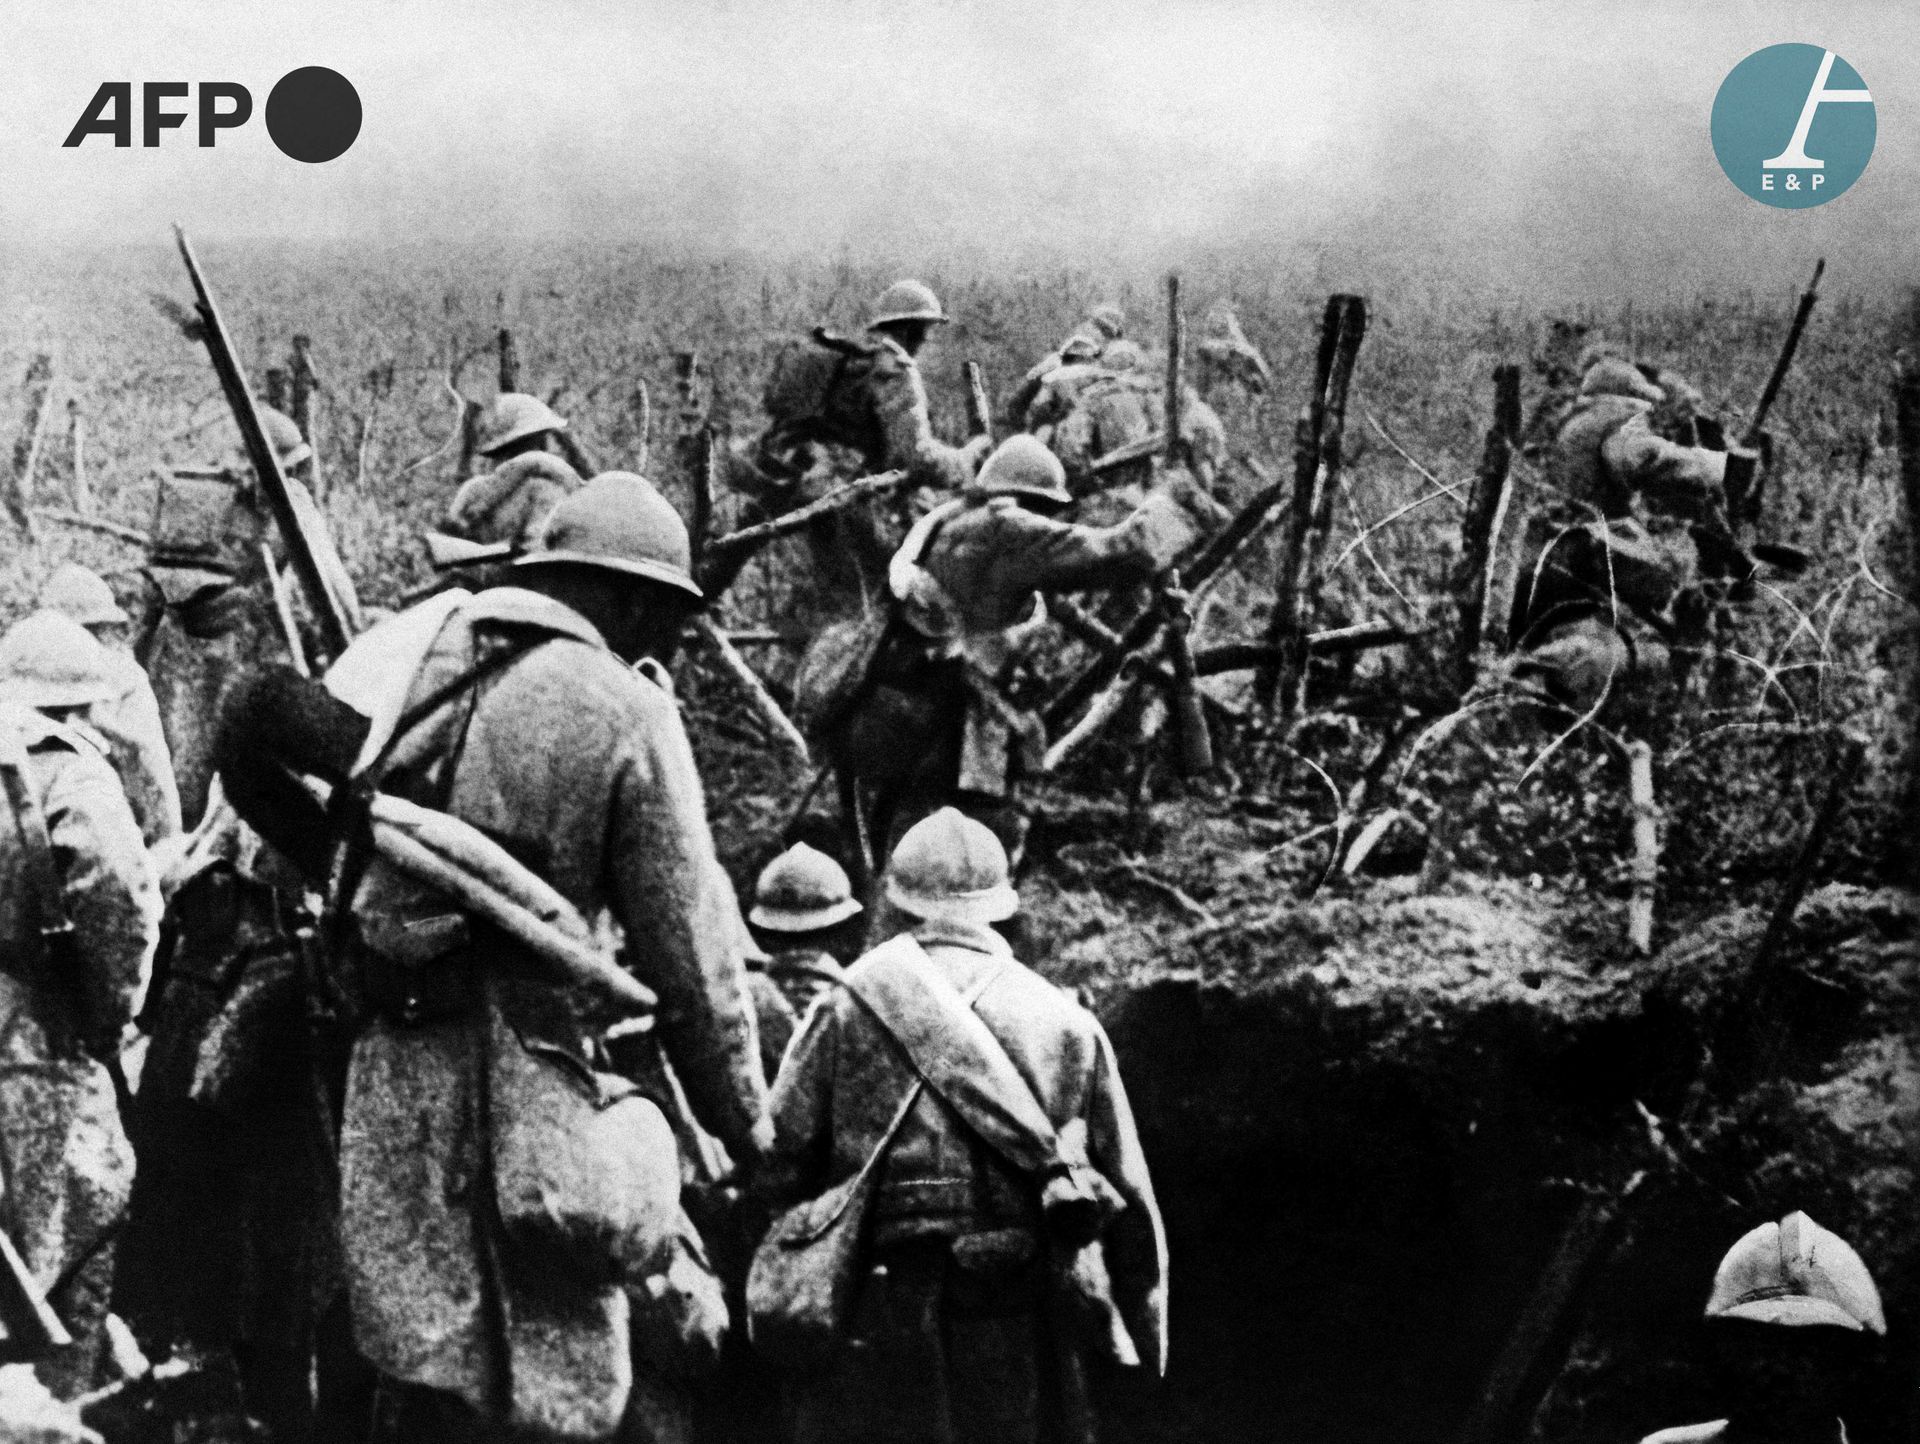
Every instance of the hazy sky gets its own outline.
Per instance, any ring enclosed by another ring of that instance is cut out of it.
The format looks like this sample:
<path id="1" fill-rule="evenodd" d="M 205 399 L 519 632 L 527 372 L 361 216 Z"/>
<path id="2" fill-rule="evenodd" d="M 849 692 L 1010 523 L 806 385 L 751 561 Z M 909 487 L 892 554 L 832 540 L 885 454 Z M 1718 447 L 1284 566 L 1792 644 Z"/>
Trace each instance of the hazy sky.
<path id="1" fill-rule="evenodd" d="M 269 233 L 336 238 L 599 237 L 750 248 L 785 253 L 935 250 L 1162 263 L 1196 252 L 1326 253 L 1334 270 L 1431 252 L 1486 280 L 1537 275 L 1564 288 L 1610 290 L 1652 276 L 1773 284 L 1824 251 L 1839 285 L 1906 282 L 1919 218 L 1920 5 L 1911 0 L 1851 0 L 1846 6 L 1737 0 L 1692 7 L 1618 0 L 1147 4 L 1106 0 L 1057 5 L 860 0 L 528 4 L 526 0 L 374 0 L 370 3 L 7 0 L 8 74 L 0 90 L 0 224 L 14 241 L 161 240 L 174 217 L 207 239 Z M 1831 46 L 1859 69 L 1878 102 L 1879 142 L 1866 176 L 1845 198 L 1808 212 L 1771 211 L 1741 196 L 1718 170 L 1707 140 L 1708 109 L 1725 71 L 1753 49 L 1787 39 Z M 239 80 L 253 91 L 255 121 L 200 150 L 188 125 L 155 150 L 59 145 L 102 79 Z M 358 144 L 337 162 L 305 167 L 275 150 L 259 117 L 274 79 L 301 64 L 332 65 L 356 83 L 367 115 Z"/>

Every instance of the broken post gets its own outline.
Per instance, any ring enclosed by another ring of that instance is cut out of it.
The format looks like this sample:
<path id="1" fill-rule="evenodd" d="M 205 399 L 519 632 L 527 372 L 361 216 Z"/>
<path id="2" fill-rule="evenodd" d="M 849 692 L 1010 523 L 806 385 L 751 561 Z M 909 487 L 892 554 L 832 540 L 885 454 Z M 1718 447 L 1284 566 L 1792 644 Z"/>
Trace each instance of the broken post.
<path id="1" fill-rule="evenodd" d="M 286 414 L 291 414 L 289 373 L 285 367 L 268 367 L 265 372 L 266 394 L 267 405 Z"/>
<path id="2" fill-rule="evenodd" d="M 498 367 L 498 391 L 503 394 L 520 391 L 520 370 L 515 341 L 510 329 L 501 327 L 497 335 Z"/>
<path id="3" fill-rule="evenodd" d="M 1291 727 L 1301 705 L 1306 662 L 1298 644 L 1305 628 L 1307 599 L 1318 594 L 1320 559 L 1338 485 L 1342 452 L 1340 439 L 1352 370 L 1366 328 L 1366 309 L 1362 297 L 1337 293 L 1329 298 L 1324 315 L 1315 376 L 1315 389 L 1296 424 L 1294 492 L 1275 587 L 1275 604 L 1267 639 L 1287 649 L 1279 665 L 1261 683 L 1281 722 L 1282 733 Z"/>
<path id="4" fill-rule="evenodd" d="M 1477 672 L 1477 657 L 1489 629 L 1504 626 L 1505 615 L 1493 593 L 1501 570 L 1494 565 L 1511 491 L 1511 463 L 1521 424 L 1519 367 L 1503 363 L 1494 370 L 1495 407 L 1493 420 L 1486 435 L 1481 461 L 1474 478 L 1461 523 L 1461 548 L 1455 586 L 1458 625 L 1454 658 L 1457 687 L 1462 694 L 1470 690 Z"/>
<path id="5" fill-rule="evenodd" d="M 38 352 L 29 365 L 25 380 L 26 404 L 21 431 L 15 443 L 11 483 L 6 508 L 30 544 L 37 540 L 32 514 L 34 478 L 43 444 L 52 379 L 52 357 Z"/>

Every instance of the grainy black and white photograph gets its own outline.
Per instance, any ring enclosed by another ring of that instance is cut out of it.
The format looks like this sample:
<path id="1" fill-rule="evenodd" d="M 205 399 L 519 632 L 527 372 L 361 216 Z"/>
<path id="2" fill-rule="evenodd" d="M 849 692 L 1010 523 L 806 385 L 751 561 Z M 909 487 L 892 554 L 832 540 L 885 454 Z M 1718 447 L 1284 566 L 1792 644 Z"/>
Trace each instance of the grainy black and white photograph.
<path id="1" fill-rule="evenodd" d="M 13 0 L 0 109 L 0 1444 L 1920 1444 L 1920 9 L 1908 4 L 1204 0 L 1042 6 L 1002 0 L 282 0 Z"/>

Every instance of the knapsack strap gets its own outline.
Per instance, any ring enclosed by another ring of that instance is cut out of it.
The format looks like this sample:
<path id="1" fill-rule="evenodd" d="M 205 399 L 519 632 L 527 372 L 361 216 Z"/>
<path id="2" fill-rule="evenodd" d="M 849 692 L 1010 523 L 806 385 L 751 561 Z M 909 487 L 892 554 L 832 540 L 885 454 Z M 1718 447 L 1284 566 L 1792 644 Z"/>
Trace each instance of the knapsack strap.
<path id="1" fill-rule="evenodd" d="M 22 866 L 28 895 L 32 900 L 40 936 L 47 940 L 72 934 L 72 924 L 65 905 L 64 892 L 56 870 L 54 849 L 46 820 L 27 777 L 25 745 L 17 732 L 7 729 L 0 739 L 0 785 L 4 787 L 22 847 Z"/>
<path id="2" fill-rule="evenodd" d="M 849 989 L 900 1045 L 925 1084 L 960 1116 L 963 1122 L 1018 1170 L 1039 1182 L 1080 1160 L 1064 1157 L 1061 1138 L 1027 1081 L 972 1005 L 1004 969 L 997 969 L 965 998 L 942 979 L 918 942 L 904 935 L 879 949 L 845 979 Z"/>

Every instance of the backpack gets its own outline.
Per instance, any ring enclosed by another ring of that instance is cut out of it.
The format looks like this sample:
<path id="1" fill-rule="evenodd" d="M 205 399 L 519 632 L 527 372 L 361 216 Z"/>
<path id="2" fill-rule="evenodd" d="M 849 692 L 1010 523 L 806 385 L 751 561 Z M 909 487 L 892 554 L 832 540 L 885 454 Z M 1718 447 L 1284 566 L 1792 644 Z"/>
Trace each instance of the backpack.
<path id="1" fill-rule="evenodd" d="M 842 381 L 851 362 L 865 357 L 867 351 L 856 342 L 832 335 L 823 327 L 815 327 L 808 337 L 785 337 L 774 345 L 762 398 L 763 410 L 775 426 L 792 426 L 825 418 L 833 392 Z"/>

